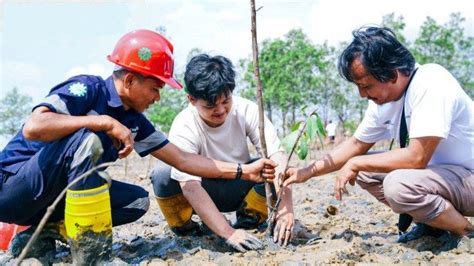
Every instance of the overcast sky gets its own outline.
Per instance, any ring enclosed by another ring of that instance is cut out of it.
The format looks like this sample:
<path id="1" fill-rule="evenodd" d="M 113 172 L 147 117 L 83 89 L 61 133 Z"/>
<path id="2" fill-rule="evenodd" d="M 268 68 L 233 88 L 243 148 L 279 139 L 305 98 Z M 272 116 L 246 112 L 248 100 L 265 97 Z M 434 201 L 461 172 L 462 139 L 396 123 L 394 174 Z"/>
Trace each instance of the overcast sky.
<path id="1" fill-rule="evenodd" d="M 180 70 L 184 68 L 187 54 L 194 46 L 213 53 L 227 56 L 234 61 L 251 55 L 250 12 L 250 4 L 249 0 L 229 1 L 156 0 L 126 1 L 89 1 L 0 0 L 0 48 L 1 52 L 0 75 L 0 98 L 16 85 L 22 93 L 30 94 L 36 103 L 40 101 L 52 87 L 72 75 L 83 73 L 95 74 L 108 77 L 113 67 L 105 58 L 111 52 L 117 40 L 124 34 L 132 30 L 141 28 L 154 29 L 161 26 L 166 28 L 168 37 L 175 47 L 176 68 Z M 474 29 L 472 0 L 451 0 L 447 1 L 429 0 L 326 0 L 262 1 L 256 0 L 257 7 L 264 6 L 257 14 L 259 41 L 269 38 L 280 38 L 291 29 L 299 27 L 316 43 L 321 43 L 326 40 L 331 44 L 336 44 L 342 41 L 350 41 L 352 30 L 366 24 L 380 24 L 383 15 L 393 12 L 404 17 L 407 26 L 404 33 L 410 39 L 415 37 L 422 22 L 430 15 L 439 23 L 446 22 L 450 13 L 459 12 L 466 18 L 465 27 L 467 35 L 474 36 Z"/>

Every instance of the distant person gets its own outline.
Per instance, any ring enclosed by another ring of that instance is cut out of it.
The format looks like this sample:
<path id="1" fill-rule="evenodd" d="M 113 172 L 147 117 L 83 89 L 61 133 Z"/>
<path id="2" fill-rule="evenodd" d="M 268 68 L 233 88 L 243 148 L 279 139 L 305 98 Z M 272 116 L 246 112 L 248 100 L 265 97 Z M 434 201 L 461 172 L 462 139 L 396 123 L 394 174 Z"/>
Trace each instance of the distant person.
<path id="1" fill-rule="evenodd" d="M 248 138 L 257 150 L 261 150 L 258 126 L 258 108 L 256 104 L 246 99 L 232 95 L 235 85 L 235 73 L 231 61 L 223 56 L 211 57 L 205 53 L 192 58 L 187 65 L 184 78 L 189 106 L 178 114 L 172 124 L 168 138 L 182 150 L 192 153 L 237 163 L 244 166 L 252 160 L 247 142 Z M 218 235 L 226 239 L 228 244 L 240 251 L 254 249 L 260 245 L 252 234 L 240 229 L 253 229 L 263 224 L 268 217 L 264 183 L 247 175 L 238 175 L 230 179 L 225 177 L 201 178 L 202 175 L 188 174 L 167 164 L 159 162 L 151 176 L 155 194 L 162 212 L 170 228 L 178 235 L 186 235 L 199 233 L 199 226 L 191 220 L 193 212 L 199 216 L 205 225 Z M 278 241 L 281 245 L 286 245 L 291 237 L 294 225 L 291 188 L 282 188 L 284 192 L 281 204 L 277 212 L 277 220 L 274 233 L 274 241 Z M 276 176 L 283 171 L 287 156 L 280 146 L 280 141 L 271 122 L 265 117 L 265 133 L 269 158 L 279 164 L 276 170 Z M 236 221 L 232 228 L 220 212 L 232 212 L 236 210 Z M 278 192 L 281 187 L 277 186 L 276 191 Z"/>
<path id="2" fill-rule="evenodd" d="M 352 137 L 341 144 L 322 159 L 300 169 L 290 168 L 287 173 L 288 178 L 283 185 L 304 182 L 310 178 L 339 170 L 334 188 L 335 197 L 341 201 L 343 193 L 348 193 L 345 186 L 349 182 L 352 186 L 356 182 L 380 201 L 401 215 L 399 226 L 402 232 L 408 227 L 411 216 L 418 224 L 412 231 L 401 236 L 398 242 L 406 242 L 428 234 L 438 236 L 443 232 L 435 229 L 448 230 L 453 237 L 445 243 L 442 250 L 447 250 L 460 245 L 469 246 L 469 237 L 474 237 L 474 226 L 463 216 L 474 216 L 474 106 L 472 101 L 452 75 L 442 66 L 435 64 L 416 65 L 412 54 L 396 39 L 395 35 L 390 29 L 377 27 L 365 27 L 353 32 L 354 39 L 341 54 L 339 60 L 339 70 L 344 78 L 357 85 L 361 97 L 370 99 L 370 101 L 363 120 Z M 401 148 L 378 154 L 365 155 L 377 141 L 394 138 L 399 140 Z"/>
<path id="3" fill-rule="evenodd" d="M 326 131 L 328 138 L 330 142 L 330 143 L 334 143 L 336 134 L 337 126 L 338 125 L 331 120 L 329 120 L 329 122 L 326 126 Z"/>
<path id="4" fill-rule="evenodd" d="M 55 86 L 44 100 L 35 107 L 27 122 L 0 154 L 0 221 L 22 225 L 34 225 L 13 239 L 10 249 L 15 256 L 19 255 L 49 206 L 67 185 L 96 165 L 105 162 L 111 162 L 129 155 L 133 149 L 141 156 L 151 155 L 182 171 L 190 174 L 214 178 L 233 178 L 243 176 L 256 182 L 261 182 L 266 178 L 273 178 L 275 164 L 270 160 L 259 160 L 251 164 L 241 165 L 236 162 L 228 163 L 211 160 L 197 154 L 184 151 L 172 144 L 162 132 L 156 130 L 142 113 L 152 104 L 160 99 L 160 90 L 167 84 L 176 89 L 183 88 L 173 77 L 173 45 L 158 33 L 147 30 L 137 30 L 124 35 L 107 58 L 117 66 L 111 76 L 105 80 L 98 76 L 82 75 L 73 77 Z M 111 250 L 112 227 L 134 222 L 145 214 L 149 206 L 148 194 L 142 187 L 113 180 L 109 188 L 98 172 L 87 177 L 69 189 L 65 198 L 55 210 L 33 249 L 40 256 L 55 248 L 55 241 L 69 238 L 75 264 L 95 264 L 108 258 Z"/>

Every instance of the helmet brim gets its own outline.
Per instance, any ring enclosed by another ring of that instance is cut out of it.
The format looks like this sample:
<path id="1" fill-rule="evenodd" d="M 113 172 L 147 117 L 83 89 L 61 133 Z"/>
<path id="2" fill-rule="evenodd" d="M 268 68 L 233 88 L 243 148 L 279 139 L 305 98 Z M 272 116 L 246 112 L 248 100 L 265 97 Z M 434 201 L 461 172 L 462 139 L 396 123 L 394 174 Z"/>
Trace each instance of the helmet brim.
<path id="1" fill-rule="evenodd" d="M 132 72 L 135 72 L 144 75 L 144 76 L 156 78 L 164 82 L 173 88 L 179 90 L 183 88 L 183 86 L 174 78 L 173 77 L 169 78 L 165 78 L 158 75 L 156 75 L 146 71 L 139 71 L 119 62 L 113 60 L 110 54 L 107 57 L 108 60 L 116 65 L 117 65 Z"/>
<path id="2" fill-rule="evenodd" d="M 158 76 L 154 76 L 157 78 L 161 80 L 170 86 L 175 89 L 177 89 L 179 90 L 183 88 L 183 87 L 176 79 L 172 78 L 166 79 Z"/>

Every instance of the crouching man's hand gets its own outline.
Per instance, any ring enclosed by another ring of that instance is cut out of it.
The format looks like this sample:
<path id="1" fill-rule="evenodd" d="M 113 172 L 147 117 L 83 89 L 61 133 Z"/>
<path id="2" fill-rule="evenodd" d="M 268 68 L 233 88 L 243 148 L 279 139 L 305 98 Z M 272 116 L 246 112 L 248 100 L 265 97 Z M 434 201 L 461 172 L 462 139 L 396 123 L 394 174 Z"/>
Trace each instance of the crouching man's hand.
<path id="1" fill-rule="evenodd" d="M 291 240 L 292 235 L 294 227 L 294 217 L 293 210 L 289 211 L 288 211 L 286 206 L 283 206 L 285 207 L 279 209 L 276 219 L 277 219 L 273 234 L 273 240 L 276 244 L 277 241 L 280 246 L 287 246 L 289 241 Z"/>
<path id="2" fill-rule="evenodd" d="M 260 159 L 250 164 L 242 165 L 243 173 L 242 178 L 246 180 L 255 182 L 260 183 L 258 182 L 270 181 L 275 178 L 275 169 L 278 165 L 273 161 L 269 159 Z"/>
<path id="3" fill-rule="evenodd" d="M 286 187 L 294 183 L 303 183 L 307 181 L 307 180 L 311 178 L 311 170 L 307 168 L 290 168 L 285 172 L 285 177 L 283 181 L 282 186 Z"/>
<path id="4" fill-rule="evenodd" d="M 253 250 L 262 249 L 263 245 L 261 241 L 255 236 L 241 229 L 236 229 L 226 241 L 226 243 L 235 249 L 240 252 L 245 252 L 249 250 Z"/>

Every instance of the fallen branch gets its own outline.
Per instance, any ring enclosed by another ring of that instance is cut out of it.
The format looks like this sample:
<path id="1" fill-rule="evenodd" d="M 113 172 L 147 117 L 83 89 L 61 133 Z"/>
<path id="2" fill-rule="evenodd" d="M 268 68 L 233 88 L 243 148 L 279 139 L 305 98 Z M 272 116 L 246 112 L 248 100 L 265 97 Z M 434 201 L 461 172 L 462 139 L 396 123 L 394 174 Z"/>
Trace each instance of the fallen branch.
<path id="1" fill-rule="evenodd" d="M 15 265 L 20 265 L 25 258 L 29 250 L 38 237 L 41 231 L 46 224 L 49 218 L 69 188 L 76 184 L 83 179 L 87 177 L 97 170 L 101 168 L 108 167 L 115 164 L 111 162 L 109 163 L 104 163 L 94 167 L 90 169 L 86 172 L 81 175 L 72 182 L 68 184 L 58 196 L 54 202 L 47 209 L 47 211 L 41 220 L 34 233 L 21 253 Z M 112 180 L 108 175 L 103 173 L 98 174 L 107 181 L 109 188 L 110 188 Z"/>

